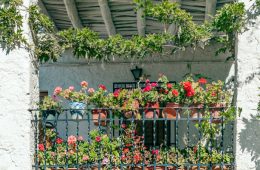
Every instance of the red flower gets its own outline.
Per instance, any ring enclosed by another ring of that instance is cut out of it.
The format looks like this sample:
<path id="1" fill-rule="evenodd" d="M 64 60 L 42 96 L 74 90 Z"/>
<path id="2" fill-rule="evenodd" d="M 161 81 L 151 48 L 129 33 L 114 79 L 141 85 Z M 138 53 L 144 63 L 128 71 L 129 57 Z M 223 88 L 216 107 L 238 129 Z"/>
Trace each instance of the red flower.
<path id="1" fill-rule="evenodd" d="M 150 83 L 150 80 L 148 79 L 144 82 L 146 82 L 146 84 Z"/>
<path id="2" fill-rule="evenodd" d="M 159 150 L 152 150 L 152 154 L 154 155 L 158 155 L 159 154 Z"/>
<path id="3" fill-rule="evenodd" d="M 56 141 L 57 144 L 62 144 L 63 143 L 63 139 L 61 138 L 57 138 Z"/>
<path id="4" fill-rule="evenodd" d="M 167 86 L 168 89 L 171 89 L 172 88 L 172 84 L 170 83 L 168 83 Z"/>
<path id="5" fill-rule="evenodd" d="M 170 91 L 166 90 L 164 92 L 165 94 L 169 94 L 167 93 Z"/>
<path id="6" fill-rule="evenodd" d="M 189 91 L 186 91 L 186 95 L 187 97 L 191 97 L 195 95 L 195 93 L 194 89 L 190 89 Z"/>
<path id="7" fill-rule="evenodd" d="M 157 87 L 159 85 L 156 83 L 151 83 L 152 88 L 153 87 Z"/>
<path id="8" fill-rule="evenodd" d="M 179 93 L 178 90 L 174 89 L 172 91 L 172 95 L 176 97 L 180 94 Z"/>
<path id="9" fill-rule="evenodd" d="M 106 86 L 102 84 L 101 85 L 100 83 L 99 88 L 105 91 L 106 90 Z"/>
<path id="10" fill-rule="evenodd" d="M 152 90 L 152 86 L 150 85 L 146 86 L 143 90 L 144 92 L 148 92 Z"/>
<path id="11" fill-rule="evenodd" d="M 126 157 L 125 155 L 122 155 L 121 158 L 123 161 L 127 158 Z"/>
<path id="12" fill-rule="evenodd" d="M 211 96 L 215 97 L 217 95 L 216 92 L 212 92 L 211 95 Z"/>
<path id="13" fill-rule="evenodd" d="M 95 139 L 96 142 L 101 142 L 101 137 L 99 136 L 98 135 Z"/>
<path id="14" fill-rule="evenodd" d="M 136 163 L 140 161 L 141 159 L 139 155 L 137 154 L 135 155 L 134 156 L 134 162 Z"/>
<path id="15" fill-rule="evenodd" d="M 123 153 L 128 153 L 129 152 L 129 148 L 123 148 Z"/>
<path id="16" fill-rule="evenodd" d="M 119 95 L 120 91 L 120 90 L 121 89 L 119 89 L 115 90 L 115 92 L 113 94 L 116 99 Z"/>
<path id="17" fill-rule="evenodd" d="M 187 81 L 188 82 L 183 82 L 183 86 L 185 91 L 189 91 L 192 87 L 192 86 L 191 82 Z"/>
<path id="18" fill-rule="evenodd" d="M 204 78 L 201 78 L 197 81 L 201 84 L 206 84 L 207 82 L 208 81 Z"/>
<path id="19" fill-rule="evenodd" d="M 44 151 L 45 149 L 44 150 L 44 145 L 42 144 L 38 144 L 38 148 L 40 151 Z"/>

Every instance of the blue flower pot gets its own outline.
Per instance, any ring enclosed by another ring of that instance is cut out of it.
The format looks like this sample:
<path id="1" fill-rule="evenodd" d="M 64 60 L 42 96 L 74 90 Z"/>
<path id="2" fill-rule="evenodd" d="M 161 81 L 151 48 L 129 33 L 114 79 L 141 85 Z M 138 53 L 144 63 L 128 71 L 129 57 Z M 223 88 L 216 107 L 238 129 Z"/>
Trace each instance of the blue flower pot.
<path id="1" fill-rule="evenodd" d="M 83 119 L 83 115 L 85 112 L 86 105 L 85 103 L 77 102 L 72 102 L 68 105 L 70 105 L 70 109 L 71 109 L 73 110 L 70 110 L 71 116 L 71 118 L 75 120 L 79 120 Z"/>
<path id="2" fill-rule="evenodd" d="M 54 128 L 56 123 L 57 123 L 57 120 L 60 114 L 58 111 L 54 110 L 46 110 L 42 112 L 43 120 L 43 124 L 45 124 L 46 128 Z"/>

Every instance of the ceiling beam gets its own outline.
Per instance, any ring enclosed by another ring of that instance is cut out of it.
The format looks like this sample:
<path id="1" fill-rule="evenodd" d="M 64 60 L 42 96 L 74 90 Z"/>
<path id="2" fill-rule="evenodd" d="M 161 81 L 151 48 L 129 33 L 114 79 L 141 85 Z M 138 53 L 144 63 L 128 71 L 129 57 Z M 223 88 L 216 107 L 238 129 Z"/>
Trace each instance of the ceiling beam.
<path id="1" fill-rule="evenodd" d="M 112 36 L 116 34 L 116 29 L 112 19 L 112 17 L 109 5 L 108 6 L 108 1 L 106 0 L 98 0 L 99 6 L 100 6 L 101 14 L 105 24 L 107 32 L 109 36 Z"/>
<path id="2" fill-rule="evenodd" d="M 65 5 L 68 16 L 73 26 L 73 27 L 78 29 L 83 28 L 83 26 L 79 17 L 76 5 L 75 0 L 63 0 Z"/>
<path id="3" fill-rule="evenodd" d="M 205 17 L 205 21 L 209 21 L 213 18 L 211 17 L 214 16 L 216 12 L 217 0 L 206 0 L 206 6 Z"/>
<path id="4" fill-rule="evenodd" d="M 171 24 L 168 28 L 167 32 L 171 34 L 175 34 L 174 33 L 176 30 L 176 25 L 175 24 Z M 170 0 L 170 2 L 174 3 L 175 2 L 179 3 L 180 7 L 181 5 L 181 0 Z"/>
<path id="5" fill-rule="evenodd" d="M 138 34 L 141 36 L 145 36 L 146 19 L 145 18 L 144 10 L 143 8 L 139 8 L 137 11 L 137 26 Z"/>
<path id="6" fill-rule="evenodd" d="M 55 23 L 47 10 L 43 2 L 41 1 L 43 0 L 38 0 L 38 6 L 40 7 L 40 11 L 50 19 L 53 23 L 54 27 L 54 31 L 56 31 L 57 33 L 58 30 L 55 24 Z"/>

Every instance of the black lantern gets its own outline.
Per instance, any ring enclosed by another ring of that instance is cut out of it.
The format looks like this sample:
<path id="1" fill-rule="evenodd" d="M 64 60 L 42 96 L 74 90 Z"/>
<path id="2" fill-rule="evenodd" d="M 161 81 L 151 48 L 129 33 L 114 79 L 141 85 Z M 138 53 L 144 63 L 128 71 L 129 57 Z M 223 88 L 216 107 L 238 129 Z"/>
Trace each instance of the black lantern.
<path id="1" fill-rule="evenodd" d="M 135 80 L 138 81 L 142 75 L 143 69 L 142 68 L 138 68 L 137 65 L 135 69 L 131 69 L 131 71 Z"/>

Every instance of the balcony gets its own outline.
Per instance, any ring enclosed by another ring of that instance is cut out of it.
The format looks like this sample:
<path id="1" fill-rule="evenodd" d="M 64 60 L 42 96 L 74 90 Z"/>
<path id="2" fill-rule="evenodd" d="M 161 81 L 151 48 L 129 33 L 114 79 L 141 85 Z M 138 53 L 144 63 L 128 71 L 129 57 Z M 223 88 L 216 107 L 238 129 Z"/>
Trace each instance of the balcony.
<path id="1" fill-rule="evenodd" d="M 233 151 L 233 137 L 234 119 L 229 117 L 230 113 L 234 111 L 233 107 L 216 106 L 214 107 L 202 106 L 171 106 L 155 107 L 151 105 L 148 107 L 141 107 L 133 111 L 128 111 L 120 109 L 87 107 L 83 109 L 36 110 L 30 110 L 34 116 L 32 122 L 35 134 L 35 141 L 34 169 L 81 169 L 148 169 L 195 170 L 199 169 L 204 170 L 220 170 L 234 169 L 235 163 Z"/>

